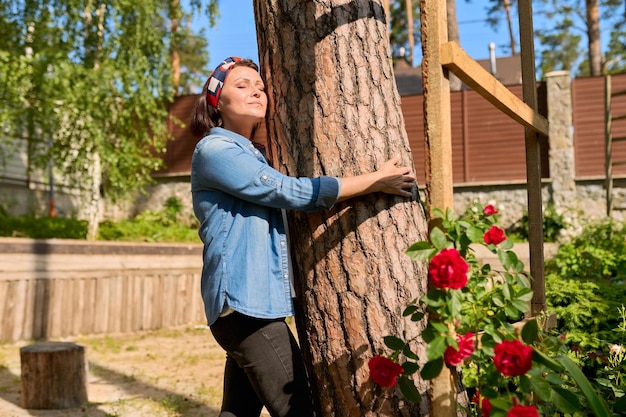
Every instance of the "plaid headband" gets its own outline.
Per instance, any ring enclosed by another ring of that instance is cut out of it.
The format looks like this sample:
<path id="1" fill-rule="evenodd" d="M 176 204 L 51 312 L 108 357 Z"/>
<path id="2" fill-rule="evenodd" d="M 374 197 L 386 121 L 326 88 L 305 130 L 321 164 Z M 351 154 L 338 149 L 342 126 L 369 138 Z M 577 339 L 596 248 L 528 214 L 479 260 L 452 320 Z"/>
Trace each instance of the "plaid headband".
<path id="1" fill-rule="evenodd" d="M 217 108 L 218 102 L 225 80 L 233 65 L 241 60 L 241 58 L 234 56 L 226 58 L 210 75 L 207 90 L 206 98 L 209 105 L 214 108 Z"/>

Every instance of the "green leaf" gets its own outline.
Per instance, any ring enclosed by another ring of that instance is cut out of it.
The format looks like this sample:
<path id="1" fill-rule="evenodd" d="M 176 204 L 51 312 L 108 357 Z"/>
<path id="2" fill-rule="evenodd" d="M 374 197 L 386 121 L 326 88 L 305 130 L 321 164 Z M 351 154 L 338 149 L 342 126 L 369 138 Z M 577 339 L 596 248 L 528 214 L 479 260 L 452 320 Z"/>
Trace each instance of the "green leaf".
<path id="1" fill-rule="evenodd" d="M 416 361 L 420 359 L 419 358 L 410 348 L 407 343 L 402 351 L 402 352 L 407 358 L 412 359 Z"/>
<path id="2" fill-rule="evenodd" d="M 396 351 L 401 350 L 404 348 L 406 343 L 402 340 L 395 336 L 385 336 L 383 339 L 385 345 L 391 349 Z"/>
<path id="3" fill-rule="evenodd" d="M 620 413 L 626 413 L 626 396 L 624 396 L 619 399 L 616 402 L 614 406 L 614 411 Z"/>
<path id="4" fill-rule="evenodd" d="M 468 228 L 466 233 L 467 233 L 468 238 L 474 243 L 483 243 L 484 241 L 484 231 L 476 227 L 473 226 Z"/>
<path id="5" fill-rule="evenodd" d="M 572 414 L 583 411 L 579 400 L 577 396 L 569 390 L 558 387 L 553 387 L 551 399 L 556 408 L 563 412 L 563 413 Z"/>
<path id="6" fill-rule="evenodd" d="M 401 392 L 404 397 L 409 401 L 415 403 L 421 403 L 421 396 L 415 385 L 411 379 L 404 377 L 400 377 L 398 384 Z"/>
<path id="7" fill-rule="evenodd" d="M 564 367 L 559 363 L 546 355 L 542 352 L 541 352 L 533 348 L 533 360 L 538 363 L 543 365 L 554 371 L 559 373 L 564 371 Z"/>
<path id="8" fill-rule="evenodd" d="M 442 334 L 447 334 L 448 332 L 448 328 L 446 324 L 438 321 L 429 321 L 429 326 L 430 326 L 439 333 Z"/>
<path id="9" fill-rule="evenodd" d="M 555 358 L 566 370 L 579 387 L 586 398 L 592 411 L 596 417 L 608 417 L 612 416 L 605 402 L 598 395 L 593 388 L 589 381 L 578 367 L 569 357 L 560 355 Z"/>
<path id="10" fill-rule="evenodd" d="M 426 353 L 428 360 L 433 360 L 437 358 L 442 357 L 448 345 L 447 344 L 446 337 L 437 336 L 427 345 Z"/>
<path id="11" fill-rule="evenodd" d="M 411 315 L 417 311 L 418 309 L 418 307 L 414 305 L 410 305 L 406 307 L 402 314 L 403 318 L 404 317 Z"/>
<path id="12" fill-rule="evenodd" d="M 420 373 L 421 377 L 426 380 L 432 379 L 439 375 L 444 365 L 444 361 L 442 357 L 438 358 L 430 361 L 425 364 Z"/>
<path id="13" fill-rule="evenodd" d="M 516 299 L 511 302 L 511 305 L 517 309 L 518 311 L 517 316 L 522 315 L 519 313 L 523 313 L 529 310 L 529 306 L 527 302 L 517 299 Z"/>
<path id="14" fill-rule="evenodd" d="M 418 364 L 414 362 L 407 361 L 402 364 L 404 371 L 403 375 L 411 375 L 419 370 L 419 366 Z"/>
<path id="15" fill-rule="evenodd" d="M 386 336 L 382 338 L 386 345 L 389 349 L 398 350 L 402 350 L 406 344 L 403 340 L 395 336 Z"/>
<path id="16" fill-rule="evenodd" d="M 428 261 L 437 251 L 429 242 L 425 241 L 420 241 L 410 246 L 406 251 L 407 255 L 412 259 L 418 261 Z"/>
<path id="17" fill-rule="evenodd" d="M 415 322 L 420 321 L 424 318 L 425 314 L 422 312 L 417 312 L 411 315 L 411 321 Z"/>
<path id="18" fill-rule="evenodd" d="M 532 319 L 526 322 L 523 327 L 521 333 L 522 339 L 526 344 L 530 345 L 537 340 L 539 332 L 539 327 L 536 320 Z"/>
<path id="19" fill-rule="evenodd" d="M 530 288 L 523 288 L 518 291 L 517 296 L 516 298 L 521 301 L 528 302 L 532 300 L 533 294 L 533 290 Z"/>
<path id="20" fill-rule="evenodd" d="M 551 397 L 551 385 L 544 379 L 540 377 L 532 377 L 528 378 L 532 389 L 539 398 L 544 401 L 550 401 Z"/>
<path id="21" fill-rule="evenodd" d="M 439 228 L 435 227 L 431 230 L 430 235 L 430 239 L 433 246 L 438 250 L 440 250 L 446 248 L 448 244 L 448 240 L 445 235 L 443 231 Z"/>

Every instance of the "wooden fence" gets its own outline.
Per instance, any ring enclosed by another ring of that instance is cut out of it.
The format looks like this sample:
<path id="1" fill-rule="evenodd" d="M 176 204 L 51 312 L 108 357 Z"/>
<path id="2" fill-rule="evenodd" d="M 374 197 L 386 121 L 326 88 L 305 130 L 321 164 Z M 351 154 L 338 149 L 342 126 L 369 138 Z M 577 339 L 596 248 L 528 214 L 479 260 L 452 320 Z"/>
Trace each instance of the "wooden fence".
<path id="1" fill-rule="evenodd" d="M 204 311 L 200 295 L 201 245 L 176 245 L 106 242 L 91 243 L 79 241 L 0 238 L 0 341 L 9 342 L 20 340 L 47 339 L 76 335 L 129 332 L 205 322 Z"/>

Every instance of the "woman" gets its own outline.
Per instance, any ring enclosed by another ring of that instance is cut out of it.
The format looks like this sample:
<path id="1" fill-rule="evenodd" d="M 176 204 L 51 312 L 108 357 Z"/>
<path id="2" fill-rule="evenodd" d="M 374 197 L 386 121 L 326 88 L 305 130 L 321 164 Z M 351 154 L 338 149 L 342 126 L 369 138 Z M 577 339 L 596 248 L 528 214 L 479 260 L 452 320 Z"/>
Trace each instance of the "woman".
<path id="1" fill-rule="evenodd" d="M 252 141 L 255 130 L 266 114 L 267 98 L 257 65 L 250 60 L 231 57 L 223 61 L 208 78 L 193 115 L 192 128 L 195 135 L 202 138 L 194 149 L 191 179 L 194 211 L 201 224 L 198 232 L 204 244 L 201 289 L 208 323 L 216 340 L 227 353 L 221 416 L 258 417 L 264 405 L 272 416 L 314 416 L 313 407 L 304 364 L 296 341 L 285 321 L 286 317 L 293 315 L 292 290 L 285 225 L 281 209 L 310 210 L 330 209 L 336 202 L 356 196 L 378 191 L 409 197 L 415 181 L 408 168 L 396 166 L 397 158 L 387 161 L 380 170 L 359 176 L 338 178 L 324 176 L 316 178 L 295 178 L 284 175 L 270 167 L 263 154 Z"/>

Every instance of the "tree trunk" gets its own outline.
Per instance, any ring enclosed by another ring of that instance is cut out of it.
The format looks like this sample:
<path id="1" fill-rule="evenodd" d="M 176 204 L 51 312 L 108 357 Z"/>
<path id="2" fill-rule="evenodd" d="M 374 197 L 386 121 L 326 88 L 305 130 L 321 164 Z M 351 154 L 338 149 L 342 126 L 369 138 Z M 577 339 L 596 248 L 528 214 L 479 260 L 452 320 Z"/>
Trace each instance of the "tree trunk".
<path id="1" fill-rule="evenodd" d="M 412 0 L 405 0 L 405 4 L 407 16 L 407 36 L 409 47 L 409 54 L 408 56 L 411 67 L 415 66 L 414 65 L 413 61 L 414 59 L 414 53 L 415 45 L 413 24 L 414 26 L 413 11 L 413 7 Z"/>
<path id="2" fill-rule="evenodd" d="M 456 11 L 456 0 L 446 0 L 447 23 L 448 41 L 456 41 L 460 46 L 460 36 L 458 28 L 458 23 Z M 460 91 L 462 87 L 462 83 L 460 79 L 453 74 L 449 73 L 449 77 L 450 91 Z"/>
<path id="3" fill-rule="evenodd" d="M 600 28 L 599 5 L 598 0 L 586 0 L 586 12 L 588 40 L 590 75 L 595 76 L 602 75 L 602 62 L 601 41 Z"/>
<path id="4" fill-rule="evenodd" d="M 172 41 L 171 46 L 170 57 L 172 69 L 172 84 L 174 91 L 174 95 L 176 96 L 180 95 L 179 90 L 181 74 L 181 68 L 179 46 L 176 40 L 176 34 L 178 30 L 180 19 L 180 0 L 171 0 L 169 5 L 170 25 L 171 37 Z"/>
<path id="5" fill-rule="evenodd" d="M 333 210 L 313 213 L 289 213 L 289 223 L 298 302 L 296 318 L 301 346 L 310 372 L 312 388 L 317 399 L 321 416 L 421 416 L 427 411 L 428 400 L 422 401 L 424 409 L 404 401 L 397 389 L 379 387 L 370 380 L 367 362 L 374 354 L 384 351 L 383 336 L 406 334 L 407 338 L 417 337 L 425 323 L 412 323 L 400 315 L 407 302 L 425 294 L 427 282 L 425 264 L 412 262 L 404 253 L 411 244 L 426 237 L 427 229 L 424 212 L 415 189 L 413 201 L 379 194 L 357 198 L 338 204 Z M 393 156 L 400 156 L 402 165 L 413 164 L 394 78 L 384 12 L 380 1 L 358 2 L 283 0 L 254 0 L 262 75 L 265 79 L 270 108 L 267 122 L 270 154 L 279 169 L 293 176 L 349 176 L 371 171 Z M 427 392 L 428 384 L 416 378 L 419 392 Z M 422 345 L 413 348 L 424 359 Z"/>

